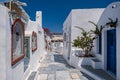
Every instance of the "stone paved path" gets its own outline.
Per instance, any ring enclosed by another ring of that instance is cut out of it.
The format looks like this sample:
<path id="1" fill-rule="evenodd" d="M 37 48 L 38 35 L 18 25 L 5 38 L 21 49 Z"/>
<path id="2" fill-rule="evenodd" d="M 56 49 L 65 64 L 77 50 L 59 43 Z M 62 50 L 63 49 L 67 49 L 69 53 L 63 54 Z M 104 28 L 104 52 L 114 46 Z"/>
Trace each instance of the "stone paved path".
<path id="1" fill-rule="evenodd" d="M 39 74 L 37 80 L 93 80 L 93 79 L 82 73 L 78 70 L 68 65 L 64 59 L 61 54 L 54 53 L 50 52 L 52 53 L 48 53 L 44 59 L 40 64 L 40 68 L 37 70 L 39 70 Z"/>

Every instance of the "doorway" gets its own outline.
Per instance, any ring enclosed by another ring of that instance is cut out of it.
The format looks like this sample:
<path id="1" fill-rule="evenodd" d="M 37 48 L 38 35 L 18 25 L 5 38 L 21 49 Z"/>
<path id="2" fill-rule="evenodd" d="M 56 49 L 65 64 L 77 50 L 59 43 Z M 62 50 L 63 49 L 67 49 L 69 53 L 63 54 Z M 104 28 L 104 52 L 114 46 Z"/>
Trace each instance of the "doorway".
<path id="1" fill-rule="evenodd" d="M 25 53 L 24 64 L 24 71 L 26 71 L 29 66 L 30 56 L 30 37 L 25 37 L 25 51 L 26 55 Z"/>
<path id="2" fill-rule="evenodd" d="M 113 74 L 116 75 L 116 30 L 114 29 L 110 30 L 108 30 L 107 33 L 107 70 Z"/>

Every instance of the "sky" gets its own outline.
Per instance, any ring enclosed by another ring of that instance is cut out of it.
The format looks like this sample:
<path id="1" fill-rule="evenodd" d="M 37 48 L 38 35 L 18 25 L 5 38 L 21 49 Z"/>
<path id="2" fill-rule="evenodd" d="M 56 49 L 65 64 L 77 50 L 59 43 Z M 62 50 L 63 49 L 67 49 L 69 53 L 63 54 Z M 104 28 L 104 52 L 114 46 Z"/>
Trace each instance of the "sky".
<path id="1" fill-rule="evenodd" d="M 47 28 L 51 31 L 50 32 L 60 33 L 63 32 L 63 24 L 65 20 L 69 14 L 72 9 L 78 9 L 93 8 L 104 8 L 111 3 L 116 1 L 118 0 L 19 0 L 22 2 L 26 2 L 27 4 L 26 8 L 25 6 L 24 8 L 29 15 L 31 20 L 35 21 L 36 10 L 37 11 L 42 11 L 42 23 L 43 27 Z"/>

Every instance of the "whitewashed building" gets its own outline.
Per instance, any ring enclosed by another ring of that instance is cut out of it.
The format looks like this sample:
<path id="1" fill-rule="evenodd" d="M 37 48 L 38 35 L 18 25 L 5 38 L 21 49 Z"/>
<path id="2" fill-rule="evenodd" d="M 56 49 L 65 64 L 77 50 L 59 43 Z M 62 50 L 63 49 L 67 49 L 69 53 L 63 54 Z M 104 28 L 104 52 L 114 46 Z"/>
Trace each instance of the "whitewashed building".
<path id="1" fill-rule="evenodd" d="M 30 20 L 28 15 L 27 14 L 21 6 L 13 2 L 9 3 L 9 2 L 5 3 L 1 3 L 0 6 L 0 26 L 0 37 L 1 35 L 0 42 L 0 53 L 1 51 L 0 58 L 0 65 L 1 63 L 0 70 L 0 79 L 3 80 L 23 80 L 27 79 L 30 73 L 34 71 L 36 71 L 39 66 L 39 63 L 40 61 L 43 57 L 45 52 L 44 41 L 44 33 L 42 27 L 42 15 L 41 11 L 38 11 L 36 14 L 36 21 L 32 21 Z"/>
<path id="2" fill-rule="evenodd" d="M 85 17 L 86 14 L 84 13 L 85 14 L 81 16 L 80 14 L 78 17 L 78 14 L 74 14 L 74 11 L 71 11 L 71 12 L 67 18 L 63 26 L 64 34 L 64 52 L 63 54 L 65 59 L 67 60 L 70 65 L 76 66 L 71 63 L 71 59 L 72 60 L 78 64 L 78 61 L 74 61 L 72 56 L 72 59 L 69 58 L 71 58 L 72 50 L 72 46 L 71 44 L 72 40 L 76 38 L 76 36 L 80 35 L 81 34 L 77 32 L 79 31 L 75 31 L 76 27 L 73 31 L 73 26 L 79 26 L 83 28 L 84 28 L 84 26 L 90 26 L 85 28 L 85 30 L 90 30 L 94 28 L 91 28 L 90 29 L 91 24 L 89 23 L 88 22 L 88 21 L 92 21 L 96 23 L 97 23 L 98 27 L 99 26 L 103 25 L 102 26 L 106 25 L 102 32 L 101 37 L 102 38 L 97 38 L 96 42 L 94 42 L 96 47 L 94 48 L 93 52 L 95 55 L 96 60 L 100 60 L 97 62 L 90 60 L 94 63 L 89 64 L 95 69 L 102 69 L 109 74 L 116 80 L 120 80 L 120 62 L 119 64 L 120 58 L 120 48 L 119 50 L 120 44 L 120 38 L 119 36 L 120 32 L 119 28 L 120 30 L 120 2 L 115 2 L 113 3 L 112 3 L 105 8 L 104 11 L 102 9 L 97 19 L 93 20 L 89 19 L 89 17 L 87 16 Z M 89 14 L 86 15 L 94 14 L 92 13 L 98 14 L 98 13 L 93 11 L 93 13 L 87 12 L 88 10 L 85 12 Z M 93 77 L 99 78 L 98 76 L 94 75 L 90 74 L 90 75 L 95 76 Z M 83 21 L 86 19 L 87 21 Z M 95 16 L 93 17 L 92 15 L 93 19 Z M 74 34 L 73 36 L 71 35 Z M 79 17 L 80 16 L 82 17 Z M 98 63 L 100 64 L 97 64 Z"/>
<path id="3" fill-rule="evenodd" d="M 44 32 L 42 26 L 42 13 L 41 11 L 37 11 L 36 14 L 36 21 L 33 21 L 29 20 L 28 24 L 25 30 L 25 35 L 26 49 L 25 47 L 26 51 L 25 60 L 24 58 L 25 62 L 24 64 L 25 66 L 24 70 L 25 68 L 25 76 L 26 78 L 28 74 L 28 77 L 30 72 L 31 74 L 31 71 L 37 71 L 38 67 L 40 66 L 39 61 L 40 63 L 40 59 L 41 61 L 45 55 L 45 45 L 44 36 Z"/>
<path id="4" fill-rule="evenodd" d="M 63 53 L 63 34 L 61 33 L 51 33 L 52 36 L 51 41 L 51 45 L 52 51 L 60 53 Z"/>
<path id="5" fill-rule="evenodd" d="M 119 15 L 120 11 L 120 2 L 116 2 L 112 3 L 106 7 L 106 8 L 102 14 L 98 22 L 98 24 L 99 26 L 104 25 L 105 25 L 110 22 L 109 18 L 113 20 L 113 22 L 117 21 L 115 20 L 118 19 L 117 23 L 116 28 L 113 27 L 115 27 L 114 25 L 111 29 L 110 25 L 107 25 L 102 32 L 101 42 L 99 44 L 99 38 L 98 40 L 97 49 L 97 54 L 96 52 L 97 59 L 101 60 L 102 64 L 101 63 L 102 69 L 103 69 L 113 76 L 114 78 L 115 76 L 116 80 L 120 80 L 120 61 L 119 63 L 120 59 L 120 35 L 119 37 L 120 33 L 120 13 Z M 98 53 L 100 51 L 98 50 L 102 50 L 100 52 L 102 53 Z"/>
<path id="6" fill-rule="evenodd" d="M 72 47 L 72 43 L 74 39 L 75 39 L 79 36 L 81 36 L 81 31 L 77 28 L 75 26 L 81 27 L 82 28 L 86 30 L 87 31 L 89 31 L 96 28 L 92 25 L 94 24 L 92 24 L 87 21 L 91 21 L 97 23 L 104 9 L 100 8 L 102 9 L 98 8 L 94 8 L 96 9 L 75 9 L 71 10 L 71 11 L 65 21 L 63 25 L 63 38 L 64 36 L 63 45 L 64 43 L 63 50 L 63 55 L 65 59 L 66 59 L 69 64 L 75 66 L 75 62 L 77 67 L 77 64 L 75 60 L 74 59 L 73 57 L 72 59 L 72 52 L 74 48 Z M 96 48 L 95 46 L 92 52 L 93 53 L 97 52 L 96 51 Z"/>

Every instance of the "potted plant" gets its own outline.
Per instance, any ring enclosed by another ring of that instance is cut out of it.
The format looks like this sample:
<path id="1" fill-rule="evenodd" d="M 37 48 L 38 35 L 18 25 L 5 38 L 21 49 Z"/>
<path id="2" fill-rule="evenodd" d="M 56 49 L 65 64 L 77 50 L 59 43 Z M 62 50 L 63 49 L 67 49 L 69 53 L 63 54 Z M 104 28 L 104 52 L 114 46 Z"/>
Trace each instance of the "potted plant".
<path id="1" fill-rule="evenodd" d="M 82 48 L 82 50 L 83 50 L 85 54 L 80 55 L 79 57 L 91 57 L 92 55 L 88 53 L 92 50 L 93 46 L 94 48 L 93 43 L 94 37 L 95 36 L 91 35 L 91 31 L 86 32 L 88 31 L 86 31 L 82 28 L 75 26 L 78 28 L 83 32 L 81 32 L 82 36 L 80 37 L 76 37 L 78 38 L 73 41 L 73 46 L 75 47 Z"/>
<path id="2" fill-rule="evenodd" d="M 107 26 L 111 27 L 112 29 L 112 27 L 115 28 L 117 27 L 118 19 L 117 17 L 115 21 L 114 21 L 110 18 L 108 18 L 110 22 L 107 22 L 106 25 Z"/>
<path id="3" fill-rule="evenodd" d="M 91 60 L 90 62 L 91 58 L 93 58 L 95 57 L 91 54 L 90 53 L 93 47 L 94 47 L 93 43 L 94 39 L 94 35 L 90 33 L 92 32 L 90 31 L 86 31 L 82 28 L 76 26 L 76 28 L 79 28 L 82 32 L 81 31 L 82 36 L 80 37 L 76 37 L 78 38 L 73 41 L 73 46 L 79 48 L 81 48 L 82 49 L 84 54 L 81 54 L 75 58 L 77 59 L 76 61 L 78 61 L 78 59 L 76 58 L 79 58 L 79 62 L 78 62 L 77 66 L 78 68 L 82 66 L 80 65 L 90 65 L 91 64 Z"/>
<path id="4" fill-rule="evenodd" d="M 104 27 L 105 29 L 105 24 L 104 26 L 100 26 L 100 28 L 98 25 L 91 21 L 88 22 L 92 23 L 95 27 L 95 30 L 85 31 L 84 29 L 77 26 L 74 27 L 81 29 L 79 30 L 83 31 L 81 32 L 82 36 L 80 37 L 76 37 L 78 38 L 73 41 L 73 46 L 79 48 L 81 48 L 84 52 L 85 53 L 78 56 L 76 56 L 80 58 L 78 59 L 80 59 L 78 64 L 81 65 L 91 65 L 91 59 L 95 58 L 94 57 L 94 55 L 90 54 L 91 51 L 94 46 L 93 41 L 100 36 L 101 36 L 101 34 Z"/>

